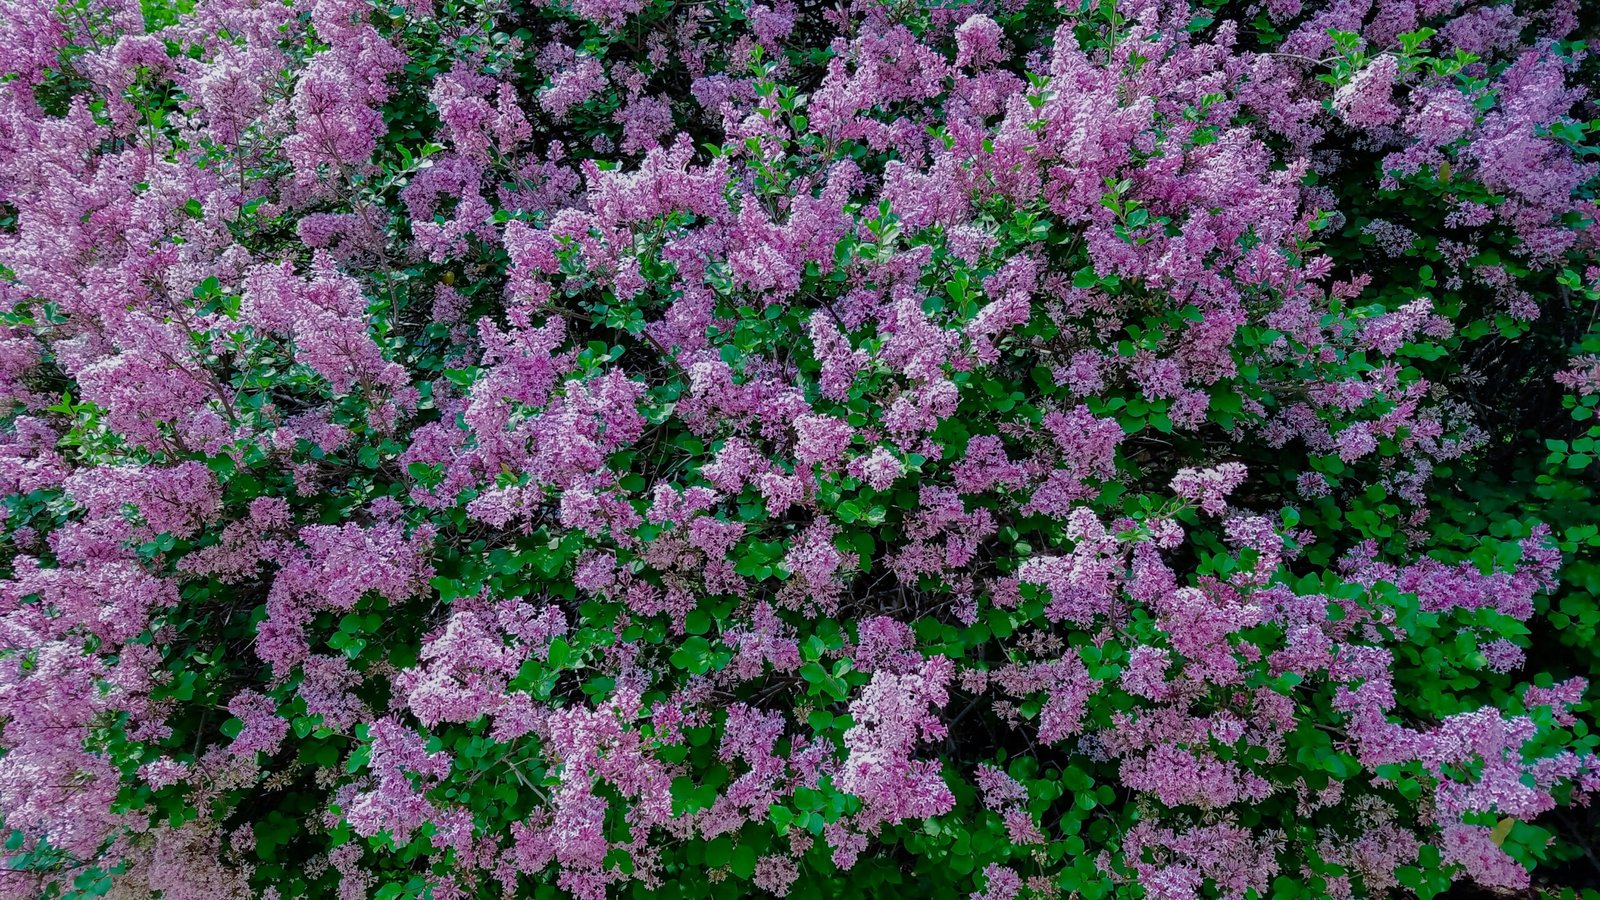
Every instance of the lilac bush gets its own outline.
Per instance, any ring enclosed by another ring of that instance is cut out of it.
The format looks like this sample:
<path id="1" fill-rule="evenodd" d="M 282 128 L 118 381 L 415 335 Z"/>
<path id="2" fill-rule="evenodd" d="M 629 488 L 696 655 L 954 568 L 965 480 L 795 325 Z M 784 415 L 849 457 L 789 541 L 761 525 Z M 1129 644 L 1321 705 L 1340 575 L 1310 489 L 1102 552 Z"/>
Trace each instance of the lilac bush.
<path id="1" fill-rule="evenodd" d="M 1597 884 L 1590 800 L 1600 787 L 1587 678 L 1600 669 L 1600 526 L 1594 525 L 1600 377 L 1597 84 L 1578 0 L 1035 0 L 692 3 L 668 0 L 0 0 L 0 810 L 7 838 L 0 896 L 73 898 L 864 897 L 1374 897 Z"/>

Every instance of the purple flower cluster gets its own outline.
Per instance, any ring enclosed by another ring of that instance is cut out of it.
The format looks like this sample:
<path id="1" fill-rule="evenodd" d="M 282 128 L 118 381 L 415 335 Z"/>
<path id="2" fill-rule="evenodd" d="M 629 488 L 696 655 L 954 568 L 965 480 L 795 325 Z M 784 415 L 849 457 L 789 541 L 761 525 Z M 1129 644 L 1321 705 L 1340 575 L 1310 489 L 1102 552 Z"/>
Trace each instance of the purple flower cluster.
<path id="1" fill-rule="evenodd" d="M 1496 432 L 1477 395 L 1500 348 L 1566 340 L 1571 296 L 1593 296 L 1595 157 L 1575 1 L 1273 0 L 1249 8 L 1151 0 L 1061 10 L 1049 4 L 694 4 L 617 0 L 498 5 L 0 0 L 0 815 L 9 833 L 0 898 L 90 890 L 121 897 L 628 896 L 682 882 L 705 894 L 882 891 L 907 877 L 957 879 L 972 898 L 1267 896 L 1286 878 L 1311 895 L 1381 896 L 1465 878 L 1492 889 L 1528 889 L 1542 822 L 1600 789 L 1583 676 L 1528 672 L 1564 559 L 1592 537 L 1517 521 L 1457 535 L 1434 517 L 1481 456 L 1524 437 Z M 1583 354 L 1554 376 L 1587 412 L 1600 388 L 1600 356 Z"/>

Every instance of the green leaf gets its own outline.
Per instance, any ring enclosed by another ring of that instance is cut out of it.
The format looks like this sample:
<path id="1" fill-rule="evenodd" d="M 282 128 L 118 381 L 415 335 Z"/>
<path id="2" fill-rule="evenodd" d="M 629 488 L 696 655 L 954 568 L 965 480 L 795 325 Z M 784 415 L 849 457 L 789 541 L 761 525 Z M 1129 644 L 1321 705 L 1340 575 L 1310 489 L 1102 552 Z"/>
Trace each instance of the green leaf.
<path id="1" fill-rule="evenodd" d="M 557 670 L 565 668 L 572 655 L 572 647 L 564 638 L 558 637 L 551 641 L 546 661 L 550 669 Z"/>

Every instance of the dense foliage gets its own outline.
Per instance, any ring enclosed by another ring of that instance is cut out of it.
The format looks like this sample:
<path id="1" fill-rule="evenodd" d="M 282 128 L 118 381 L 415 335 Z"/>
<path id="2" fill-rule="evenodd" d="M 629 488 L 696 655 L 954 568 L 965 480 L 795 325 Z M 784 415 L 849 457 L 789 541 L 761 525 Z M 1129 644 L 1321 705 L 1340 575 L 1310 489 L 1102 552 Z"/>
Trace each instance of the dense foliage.
<path id="1" fill-rule="evenodd" d="M 0 494 L 0 789 L 6 897 L 317 898 L 619 897 L 1342 897 L 1595 884 L 1600 766 L 1586 679 L 1600 669 L 1600 272 L 1594 223 L 1600 140 L 1578 0 L 983 0 L 979 3 L 638 0 L 0 0 Z"/>

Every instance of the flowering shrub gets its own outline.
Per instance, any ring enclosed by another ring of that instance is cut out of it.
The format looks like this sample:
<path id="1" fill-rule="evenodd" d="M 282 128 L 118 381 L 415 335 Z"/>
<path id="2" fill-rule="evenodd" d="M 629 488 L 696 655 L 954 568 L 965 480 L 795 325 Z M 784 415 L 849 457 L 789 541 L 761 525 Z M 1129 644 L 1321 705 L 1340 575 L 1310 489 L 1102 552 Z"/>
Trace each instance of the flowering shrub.
<path id="1" fill-rule="evenodd" d="M 7 832 L 4 897 L 869 897 L 1350 897 L 1583 883 L 1600 769 L 1585 680 L 1600 667 L 1600 526 L 1594 525 L 1600 382 L 1594 101 L 1577 0 L 1343 0 L 895 3 L 448 0 L 0 0 L 0 493 L 0 811 Z"/>

